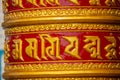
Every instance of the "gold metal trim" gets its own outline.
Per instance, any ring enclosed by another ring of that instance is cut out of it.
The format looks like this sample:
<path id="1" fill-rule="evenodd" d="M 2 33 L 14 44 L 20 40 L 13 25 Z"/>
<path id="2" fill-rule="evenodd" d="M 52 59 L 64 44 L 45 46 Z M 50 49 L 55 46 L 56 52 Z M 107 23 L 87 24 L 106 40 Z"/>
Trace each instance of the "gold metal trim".
<path id="1" fill-rule="evenodd" d="M 105 63 L 120 63 L 120 60 L 61 60 L 59 61 L 39 61 L 25 62 L 18 62 L 20 63 L 16 62 L 10 62 L 6 64 L 11 65 L 17 65 L 22 64 L 20 65 L 25 64 L 31 64 L 35 63 L 38 64 L 43 63 L 41 64 L 46 63 L 82 63 L 86 62 L 93 63 L 102 63 L 100 62 Z"/>
<path id="2" fill-rule="evenodd" d="M 82 22 L 80 23 L 86 22 L 91 23 L 89 22 L 102 23 L 120 23 L 120 17 L 114 16 L 87 16 L 81 17 L 83 16 L 79 17 L 81 16 L 78 17 L 78 16 L 74 17 L 45 17 L 37 18 L 25 19 L 11 20 L 3 23 L 3 26 L 6 27 L 18 26 L 19 24 L 19 26 L 26 25 L 31 25 L 36 24 L 34 25 L 39 24 L 43 24 L 54 23 L 52 24 L 57 23 L 69 23 L 67 22 L 71 23 L 75 22 L 78 23 Z"/>
<path id="3" fill-rule="evenodd" d="M 8 35 L 14 35 L 21 34 L 30 33 L 28 34 L 33 33 L 37 33 L 41 31 L 44 32 L 45 31 L 49 32 L 48 31 L 52 32 L 50 31 L 54 32 L 55 30 L 55 32 L 62 31 L 67 31 L 67 32 L 71 31 L 71 30 L 76 32 L 77 31 L 88 31 L 86 30 L 93 31 L 97 31 L 98 32 L 99 31 L 104 32 L 108 31 L 106 32 L 112 32 L 116 31 L 119 32 L 120 30 L 120 25 L 114 24 L 95 24 L 91 23 L 93 24 L 87 23 L 67 23 L 65 24 L 50 24 L 36 25 L 21 26 L 19 26 L 10 28 L 6 28 L 5 30 L 5 34 Z M 12 34 L 15 33 L 17 34 Z"/>
<path id="4" fill-rule="evenodd" d="M 108 62 L 104 63 L 95 63 L 89 62 L 91 63 L 86 62 L 88 63 L 45 63 L 47 64 L 43 63 L 39 64 L 40 63 L 36 64 L 38 63 L 34 64 L 36 63 L 30 64 L 22 64 L 10 65 L 6 65 L 5 68 L 5 72 L 12 72 L 17 71 L 15 72 L 19 71 L 18 72 L 24 71 L 23 72 L 27 71 L 25 72 L 29 71 L 33 72 L 34 71 L 41 71 L 39 72 L 44 71 L 57 71 L 55 70 L 60 71 L 73 71 L 88 70 L 94 70 L 99 69 L 97 70 L 101 69 L 99 70 L 106 69 L 113 70 L 111 69 L 116 70 L 120 70 L 120 63 L 106 63 Z"/>
<path id="5" fill-rule="evenodd" d="M 13 34 L 15 33 L 7 34 L 5 35 L 10 36 L 16 36 L 20 35 L 33 34 L 37 34 L 50 33 L 58 33 L 60 32 L 64 33 L 66 31 L 51 31 L 53 32 L 49 31 L 41 31 L 43 32 L 37 31 L 39 32 L 27 32 L 21 33 L 17 33 Z M 65 30 L 69 33 L 70 32 L 101 32 L 110 33 L 110 34 L 115 32 L 116 34 L 116 32 L 119 33 L 120 31 L 113 31 L 101 30 Z"/>
<path id="6" fill-rule="evenodd" d="M 21 79 L 11 79 L 14 80 L 120 80 L 120 78 L 116 78 L 118 77 L 115 78 L 111 77 L 107 78 L 109 77 L 79 77 L 81 78 L 77 77 L 71 77 L 67 78 L 69 77 L 65 78 L 64 77 L 62 78 L 35 78 Z M 9 80 L 8 78 L 7 80 Z"/>
<path id="7" fill-rule="evenodd" d="M 120 70 L 99 70 L 93 69 L 95 70 L 88 70 L 74 71 L 51 71 L 37 72 L 19 72 L 17 71 L 4 73 L 3 76 L 5 79 L 11 79 L 12 78 L 17 79 L 28 78 L 26 79 L 33 78 L 57 78 L 72 77 L 85 77 L 83 78 L 88 77 L 119 77 Z"/>
<path id="8" fill-rule="evenodd" d="M 109 23 L 120 23 L 120 10 L 118 9 L 94 9 L 90 8 L 92 9 L 50 9 L 40 10 L 24 11 L 10 13 L 5 15 L 5 22 L 3 24 L 4 27 L 9 27 L 21 25 L 35 24 L 56 23 L 61 23 L 65 22 L 63 23 L 72 22 L 70 23 L 75 22 L 95 22 L 104 23 L 102 22 Z"/>
<path id="9" fill-rule="evenodd" d="M 96 9 L 95 8 L 99 9 L 103 8 L 101 9 L 120 9 L 120 7 L 110 6 L 112 7 L 106 6 L 62 6 L 52 7 L 48 6 L 50 7 L 46 7 L 36 8 L 27 8 L 14 10 L 9 11 L 4 15 L 14 12 L 24 11 L 33 10 L 46 9 L 72 9 L 76 8 L 77 9 L 82 8 L 80 9 L 86 8 L 87 9 L 92 8 Z"/>
<path id="10" fill-rule="evenodd" d="M 38 9 L 26 11 L 10 12 L 12 13 L 5 14 L 5 21 L 10 20 L 20 19 L 27 18 L 43 17 L 54 17 L 57 16 L 55 17 L 62 16 L 60 17 L 65 16 L 118 16 L 116 17 L 120 16 L 120 10 L 118 9 L 101 9 L 103 8 L 99 9 L 95 9 L 89 8 L 90 9 L 86 8 L 72 8 L 74 9 L 68 8 L 70 9 L 40 9 L 42 10 Z"/>

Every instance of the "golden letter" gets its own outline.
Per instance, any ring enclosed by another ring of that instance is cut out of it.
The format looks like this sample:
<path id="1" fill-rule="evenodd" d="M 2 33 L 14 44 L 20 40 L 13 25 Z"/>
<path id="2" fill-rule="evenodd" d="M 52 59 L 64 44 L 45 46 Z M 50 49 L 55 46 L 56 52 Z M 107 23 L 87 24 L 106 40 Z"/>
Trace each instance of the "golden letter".
<path id="1" fill-rule="evenodd" d="M 65 52 L 70 55 L 79 59 L 80 59 L 78 46 L 79 46 L 78 38 L 76 37 L 63 37 L 68 41 L 69 41 L 70 44 L 65 48 Z"/>
<path id="2" fill-rule="evenodd" d="M 2 8 L 4 13 L 8 12 L 8 8 L 9 4 L 8 5 L 8 0 L 2 0 Z"/>
<path id="3" fill-rule="evenodd" d="M 112 36 L 108 36 L 104 37 L 110 42 L 113 43 L 108 45 L 104 48 L 107 52 L 107 54 L 105 56 L 109 59 L 117 59 L 116 53 L 117 53 L 115 49 L 117 44 L 116 43 L 116 39 Z"/>
<path id="4" fill-rule="evenodd" d="M 12 5 L 14 6 L 18 6 L 22 8 L 24 8 L 22 1 L 24 0 L 12 0 Z"/>
<path id="5" fill-rule="evenodd" d="M 75 4 L 79 5 L 81 4 L 77 1 L 79 0 L 67 0 Z"/>
<path id="6" fill-rule="evenodd" d="M 38 51 L 37 53 L 38 49 L 38 44 L 37 40 L 33 38 L 30 38 L 25 40 L 29 43 L 29 47 L 28 45 L 25 50 L 27 55 L 32 58 L 34 58 L 38 60 L 40 60 L 40 58 L 38 56 Z"/>
<path id="7" fill-rule="evenodd" d="M 87 43 L 84 47 L 84 49 L 90 53 L 91 53 L 91 57 L 94 58 L 102 59 L 100 49 L 100 38 L 97 36 L 85 36 L 86 40 L 85 38 L 84 42 Z M 95 46 L 96 46 L 96 47 L 95 48 Z"/>
<path id="8" fill-rule="evenodd" d="M 6 40 L 4 44 L 4 61 L 5 63 L 9 62 L 8 58 L 10 57 L 10 48 L 8 43 L 11 41 L 7 40 Z"/>
<path id="9" fill-rule="evenodd" d="M 37 5 L 37 0 L 27 0 L 28 2 L 34 5 L 39 7 L 38 3 Z"/>
<path id="10" fill-rule="evenodd" d="M 46 56 L 47 56 L 52 59 L 54 60 L 54 56 L 55 56 L 57 57 L 55 58 L 62 59 L 60 55 L 60 51 L 59 48 L 60 50 L 60 45 L 59 38 L 55 37 L 53 39 L 50 35 L 46 34 L 40 34 L 41 42 L 41 57 L 46 60 L 48 60 Z M 48 47 L 47 45 L 46 47 L 45 42 L 49 42 L 50 44 Z"/>
<path id="11" fill-rule="evenodd" d="M 60 5 L 59 0 L 46 0 L 47 3 L 51 5 L 54 4 Z"/>
<path id="12" fill-rule="evenodd" d="M 12 49 L 13 57 L 15 60 L 21 59 L 20 60 L 24 61 L 22 54 L 22 40 L 20 39 L 17 39 L 13 40 L 14 45 L 13 43 L 13 46 L 12 44 L 13 50 Z"/>
<path id="13" fill-rule="evenodd" d="M 106 0 L 105 3 L 107 6 L 116 6 L 116 4 L 115 0 Z"/>
<path id="14" fill-rule="evenodd" d="M 97 6 L 101 5 L 100 2 L 100 0 L 89 0 L 90 5 L 99 5 Z"/>
<path id="15" fill-rule="evenodd" d="M 45 6 L 47 5 L 43 2 L 46 0 L 40 0 L 40 5 Z"/>

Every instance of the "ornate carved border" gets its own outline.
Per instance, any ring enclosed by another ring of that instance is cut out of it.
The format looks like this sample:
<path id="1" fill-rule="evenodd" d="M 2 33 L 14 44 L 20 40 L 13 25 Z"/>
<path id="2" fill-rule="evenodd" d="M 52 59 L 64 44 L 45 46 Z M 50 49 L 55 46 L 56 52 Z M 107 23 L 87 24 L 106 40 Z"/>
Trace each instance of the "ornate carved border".
<path id="1" fill-rule="evenodd" d="M 120 23 L 120 10 L 118 9 L 97 9 L 89 8 L 91 9 L 83 8 L 76 8 L 78 9 L 72 8 L 74 9 L 41 9 L 40 11 L 40 9 L 25 11 L 21 11 L 13 12 L 6 14 L 4 20 L 6 21 L 3 24 L 4 27 L 11 27 L 21 25 L 19 26 L 24 25 L 40 24 L 57 23 L 66 23 L 71 22 L 69 23 L 74 22 L 93 22 L 98 23 L 99 21 L 99 23 L 103 22 L 108 23 Z"/>
<path id="2" fill-rule="evenodd" d="M 64 31 L 69 30 L 74 30 L 76 31 L 87 30 L 85 31 L 90 30 L 92 31 L 93 29 L 95 32 L 95 29 L 98 33 L 99 29 L 101 31 L 109 31 L 107 32 L 113 31 L 111 32 L 116 31 L 118 31 L 119 33 L 120 29 L 120 25 L 112 24 L 91 24 L 87 23 L 89 24 L 85 23 L 71 23 L 73 24 L 69 23 L 70 24 L 66 23 L 68 24 L 52 24 L 38 25 L 23 26 L 20 27 L 6 28 L 5 32 L 8 36 L 9 35 L 13 33 L 24 33 L 29 32 L 30 34 L 30 32 L 45 31 L 59 31 L 63 30 L 61 31 L 66 30 Z"/>
<path id="3" fill-rule="evenodd" d="M 73 9 L 75 8 L 71 9 L 40 9 L 42 10 L 39 9 L 26 11 L 22 11 L 12 12 L 5 15 L 5 21 L 10 20 L 21 19 L 26 18 L 30 18 L 45 17 L 49 17 L 62 16 L 60 17 L 65 16 L 115 16 L 120 17 L 120 10 L 118 9 L 101 9 L 103 8 L 99 9 L 97 9 L 89 8 L 91 9 L 87 8 L 79 8 Z"/>
<path id="4" fill-rule="evenodd" d="M 99 70 L 107 69 L 111 70 L 109 69 L 113 70 L 112 69 L 114 70 L 115 69 L 120 69 L 120 63 L 95 63 L 89 62 L 91 63 L 53 63 L 49 64 L 51 63 L 45 64 L 46 63 L 40 64 L 34 64 L 36 63 L 32 64 L 22 64 L 10 65 L 6 65 L 5 68 L 5 72 L 9 72 L 10 70 L 10 72 L 15 71 L 19 71 L 17 72 L 21 71 L 25 71 L 23 72 L 28 71 L 32 71 L 30 72 L 35 71 L 73 71 L 88 70 L 92 70 L 99 69 L 97 70 L 101 69 Z"/>
<path id="5" fill-rule="evenodd" d="M 120 80 L 120 78 L 108 78 L 104 77 L 106 78 L 102 77 L 92 77 L 86 78 L 80 77 L 82 78 L 75 77 L 72 77 L 68 78 L 36 78 L 24 79 L 17 79 L 18 80 Z M 13 80 L 17 80 L 15 79 L 13 79 Z"/>
<path id="6" fill-rule="evenodd" d="M 46 79 L 47 80 L 59 80 L 64 79 L 66 80 L 68 77 L 68 80 L 72 80 L 70 79 L 73 78 L 73 80 L 81 80 L 81 79 L 85 80 L 89 80 L 91 78 L 93 80 L 93 78 L 97 79 L 98 77 L 98 80 L 100 79 L 104 80 L 109 79 L 115 80 L 113 79 L 119 79 L 120 68 L 120 64 L 118 63 L 99 63 L 101 64 L 97 63 L 83 63 L 85 64 L 79 63 L 66 63 L 60 64 L 62 63 L 57 64 L 55 63 L 53 64 L 31 64 L 19 65 L 15 65 L 7 66 L 6 64 L 5 71 L 6 71 L 3 76 L 4 76 L 4 78 L 9 80 L 10 79 L 15 80 L 13 79 L 18 80 L 16 79 L 21 80 L 39 80 L 43 79 L 42 80 Z M 6 67 L 10 67 L 8 68 L 6 70 Z M 109 78 L 106 77 L 110 76 L 109 77 Z M 12 74 L 11 72 L 12 70 Z"/>

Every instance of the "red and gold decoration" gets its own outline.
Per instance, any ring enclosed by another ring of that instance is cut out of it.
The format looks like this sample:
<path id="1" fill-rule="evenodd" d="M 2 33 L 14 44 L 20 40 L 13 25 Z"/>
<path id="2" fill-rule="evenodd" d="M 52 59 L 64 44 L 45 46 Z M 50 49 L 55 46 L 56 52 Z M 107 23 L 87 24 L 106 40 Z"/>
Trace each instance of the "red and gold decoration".
<path id="1" fill-rule="evenodd" d="M 120 78 L 120 0 L 3 0 L 3 11 L 5 15 L 4 18 L 3 27 L 5 30 L 5 35 L 6 35 L 4 47 L 5 52 L 4 53 L 4 59 L 5 65 L 3 77 L 7 80 L 119 80 Z"/>

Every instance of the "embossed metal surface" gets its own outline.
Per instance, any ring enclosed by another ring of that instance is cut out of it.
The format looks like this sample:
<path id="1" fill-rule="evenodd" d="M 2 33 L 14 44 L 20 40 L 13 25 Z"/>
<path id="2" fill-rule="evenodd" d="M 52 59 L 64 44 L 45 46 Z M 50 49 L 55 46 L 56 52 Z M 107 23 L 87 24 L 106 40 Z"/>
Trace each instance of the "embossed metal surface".
<path id="1" fill-rule="evenodd" d="M 5 34 L 6 36 L 4 48 L 5 52 L 4 51 L 5 72 L 2 76 L 7 80 L 64 80 L 119 80 L 120 70 L 120 0 L 3 0 L 3 11 L 5 15 L 4 18 L 3 27 L 5 30 Z"/>

